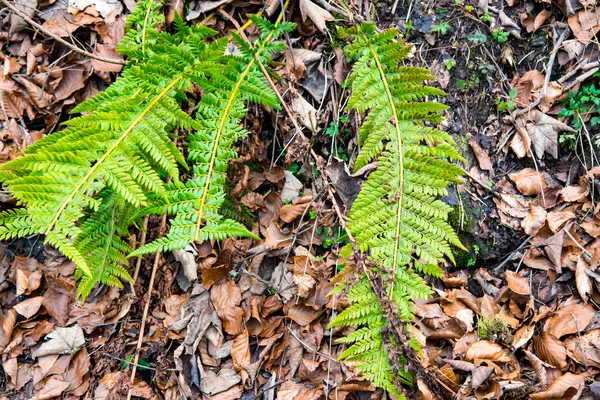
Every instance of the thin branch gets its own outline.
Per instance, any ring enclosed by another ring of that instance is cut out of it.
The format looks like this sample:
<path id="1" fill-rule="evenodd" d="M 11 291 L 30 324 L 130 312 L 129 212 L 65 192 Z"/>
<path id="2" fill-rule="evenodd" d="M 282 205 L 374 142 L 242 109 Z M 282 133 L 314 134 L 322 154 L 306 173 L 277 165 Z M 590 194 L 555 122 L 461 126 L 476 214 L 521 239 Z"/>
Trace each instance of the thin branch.
<path id="1" fill-rule="evenodd" d="M 21 10 L 16 7 L 10 2 L 7 0 L 0 0 L 0 2 L 10 9 L 13 13 L 19 16 L 29 24 L 60 43 L 66 46 L 72 50 L 76 52 L 91 58 L 104 62 L 113 64 L 126 65 L 126 61 L 108 58 L 107 58 L 93 54 L 74 45 L 61 38 L 39 24 L 37 23 Z"/>

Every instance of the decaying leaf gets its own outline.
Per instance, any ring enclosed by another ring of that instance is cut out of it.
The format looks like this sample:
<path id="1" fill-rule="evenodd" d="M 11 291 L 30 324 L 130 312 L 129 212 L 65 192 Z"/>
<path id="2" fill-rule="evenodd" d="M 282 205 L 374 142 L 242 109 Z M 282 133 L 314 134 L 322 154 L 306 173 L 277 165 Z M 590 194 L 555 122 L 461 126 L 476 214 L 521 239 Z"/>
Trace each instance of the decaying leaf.
<path id="1" fill-rule="evenodd" d="M 55 354 L 70 354 L 75 352 L 85 345 L 85 337 L 82 329 L 78 324 L 70 327 L 57 327 L 46 336 L 46 341 L 35 351 L 31 354 L 34 358 Z"/>
<path id="2" fill-rule="evenodd" d="M 326 22 L 335 20 L 335 18 L 326 10 L 317 5 L 309 0 L 300 0 L 300 5 L 299 5 L 303 20 L 310 19 L 321 32 L 327 31 Z"/>

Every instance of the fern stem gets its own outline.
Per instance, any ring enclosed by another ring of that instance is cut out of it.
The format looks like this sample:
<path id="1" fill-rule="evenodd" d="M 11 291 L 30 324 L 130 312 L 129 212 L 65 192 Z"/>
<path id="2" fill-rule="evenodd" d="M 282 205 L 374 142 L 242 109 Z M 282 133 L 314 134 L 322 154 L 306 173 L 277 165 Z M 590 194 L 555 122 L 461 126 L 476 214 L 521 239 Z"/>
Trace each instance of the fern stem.
<path id="1" fill-rule="evenodd" d="M 382 66 L 376 51 L 375 50 L 372 45 L 368 45 L 380 75 L 388 98 L 394 121 L 395 129 L 397 137 L 397 149 L 399 173 L 399 186 L 397 194 L 398 198 L 397 220 L 395 230 L 394 240 L 396 244 L 393 255 L 393 267 L 397 267 L 399 248 L 399 243 L 401 229 L 403 188 L 404 180 L 404 164 L 402 148 L 402 135 L 397 112 L 392 94 Z M 392 295 L 394 289 L 392 285 Z"/>
<path id="2" fill-rule="evenodd" d="M 150 102 L 146 107 L 133 121 L 130 125 L 105 153 L 90 169 L 86 175 L 81 179 L 75 188 L 61 205 L 44 234 L 48 235 L 52 230 L 62 214 L 77 194 L 92 177 L 96 171 L 127 137 L 134 129 L 137 125 L 156 105 L 184 76 L 179 75 Z"/>
<path id="3" fill-rule="evenodd" d="M 142 29 L 142 42 L 141 44 L 142 54 L 145 55 L 145 48 L 146 34 L 146 30 L 148 22 L 152 9 L 152 2 L 149 2 L 146 11 L 146 15 L 144 21 L 144 23 Z"/>

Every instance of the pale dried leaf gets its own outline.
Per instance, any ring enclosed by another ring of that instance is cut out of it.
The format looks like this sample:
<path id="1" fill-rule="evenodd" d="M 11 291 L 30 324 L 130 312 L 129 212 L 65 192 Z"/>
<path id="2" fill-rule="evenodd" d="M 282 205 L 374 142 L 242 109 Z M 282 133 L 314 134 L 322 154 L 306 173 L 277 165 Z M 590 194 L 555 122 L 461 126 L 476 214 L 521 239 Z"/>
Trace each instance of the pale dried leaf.
<path id="1" fill-rule="evenodd" d="M 335 20 L 335 18 L 326 10 L 317 5 L 309 0 L 301 0 L 299 5 L 301 14 L 303 20 L 310 19 L 321 32 L 327 31 L 326 22 Z"/>
<path id="2" fill-rule="evenodd" d="M 46 336 L 46 341 L 36 350 L 32 352 L 32 356 L 35 358 L 47 355 L 56 354 L 71 354 L 85 345 L 85 337 L 82 329 L 78 324 L 70 327 L 57 327 Z"/>
<path id="3" fill-rule="evenodd" d="M 532 202 L 529 207 L 529 211 L 526 217 L 521 221 L 521 225 L 525 233 L 531 236 L 535 236 L 544 225 L 545 225 L 547 212 L 543 207 L 536 205 Z"/>
<path id="4" fill-rule="evenodd" d="M 577 289 L 584 302 L 587 302 L 592 291 L 591 280 L 587 272 L 589 270 L 589 266 L 581 256 L 579 256 L 576 267 L 575 276 Z"/>

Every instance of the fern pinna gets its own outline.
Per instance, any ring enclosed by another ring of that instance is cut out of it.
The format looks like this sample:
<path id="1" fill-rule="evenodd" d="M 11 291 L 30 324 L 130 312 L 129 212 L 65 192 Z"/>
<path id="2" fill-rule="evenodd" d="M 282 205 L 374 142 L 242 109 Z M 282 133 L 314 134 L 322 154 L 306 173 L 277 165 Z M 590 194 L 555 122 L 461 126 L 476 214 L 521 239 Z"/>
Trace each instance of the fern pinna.
<path id="1" fill-rule="evenodd" d="M 184 91 L 191 89 L 193 81 L 203 81 L 222 56 L 226 43 L 221 39 L 206 45 L 205 39 L 217 33 L 205 27 L 186 28 L 173 35 L 156 31 L 156 25 L 163 21 L 153 0 L 147 0 L 139 4 L 130 21 L 130 31 L 119 48 L 125 54 L 133 57 L 134 62 L 129 63 L 115 83 L 102 93 L 89 99 L 73 109 L 72 113 L 87 113 L 64 123 L 66 129 L 48 136 L 27 148 L 26 155 L 2 166 L 0 176 L 4 185 L 25 208 L 0 213 L 0 240 L 42 232 L 46 237 L 46 242 L 53 245 L 77 264 L 82 282 L 78 291 L 84 298 L 96 283 L 120 284 L 118 278 L 131 279 L 124 268 L 129 247 L 120 239 L 118 233 L 126 234 L 131 210 L 148 206 L 155 197 L 167 198 L 165 179 L 168 175 L 179 186 L 179 166 L 186 166 L 185 160 L 173 143 L 170 135 L 173 128 L 192 129 L 199 123 L 181 110 L 177 102 L 185 98 Z M 104 246 L 99 252 L 89 250 L 92 242 Z"/>
<path id="2" fill-rule="evenodd" d="M 245 102 L 261 104 L 274 108 L 280 108 L 278 99 L 265 79 L 257 61 L 265 62 L 270 59 L 271 54 L 285 49 L 285 44 L 272 40 L 291 30 L 296 26 L 291 23 L 270 23 L 267 19 L 251 16 L 252 20 L 262 32 L 253 46 L 238 35 L 233 33 L 234 42 L 240 51 L 240 56 L 229 55 L 221 57 L 219 67 L 208 72 L 198 83 L 206 91 L 197 107 L 197 115 L 195 123 L 196 132 L 189 136 L 188 162 L 193 166 L 193 177 L 181 185 L 170 185 L 166 199 L 162 199 L 154 195 L 156 201 L 143 213 L 176 215 L 170 222 L 170 230 L 167 235 L 135 251 L 132 256 L 159 251 L 182 249 L 192 242 L 200 243 L 207 240 L 220 240 L 230 237 L 256 237 L 241 224 L 223 216 L 220 211 L 225 199 L 225 188 L 228 162 L 237 156 L 233 145 L 238 139 L 247 136 L 247 131 L 240 126 L 240 121 L 247 113 Z"/>
<path id="3" fill-rule="evenodd" d="M 398 64 L 408 56 L 410 48 L 394 40 L 399 33 L 394 29 L 377 33 L 373 24 L 363 24 L 353 33 L 354 41 L 346 50 L 347 56 L 356 59 L 349 81 L 352 91 L 347 107 L 367 115 L 359 131 L 360 150 L 354 168 L 358 170 L 373 161 L 377 161 L 377 167 L 364 184 L 349 213 L 348 228 L 354 237 L 360 251 L 367 252 L 370 260 L 377 267 L 362 275 L 359 282 L 351 287 L 347 294 L 351 304 L 332 321 L 331 326 L 361 327 L 339 341 L 350 345 L 340 357 L 352 362 L 361 373 L 374 384 L 399 397 L 398 383 L 411 383 L 410 375 L 392 368 L 387 346 L 399 347 L 385 327 L 387 322 L 380 301 L 392 302 L 397 309 L 397 315 L 404 320 L 412 319 L 413 299 L 425 299 L 431 294 L 431 290 L 418 272 L 439 277 L 442 271 L 438 265 L 446 257 L 453 261 L 451 246 L 463 247 L 447 220 L 451 207 L 441 200 L 451 182 L 458 182 L 463 170 L 445 160 L 462 160 L 451 137 L 446 133 L 426 125 L 440 123 L 446 106 L 435 102 L 421 101 L 427 97 L 443 95 L 444 91 L 422 84 L 433 77 L 428 70 Z M 386 299 L 381 299 L 374 291 L 368 274 L 379 277 L 383 282 Z"/>

